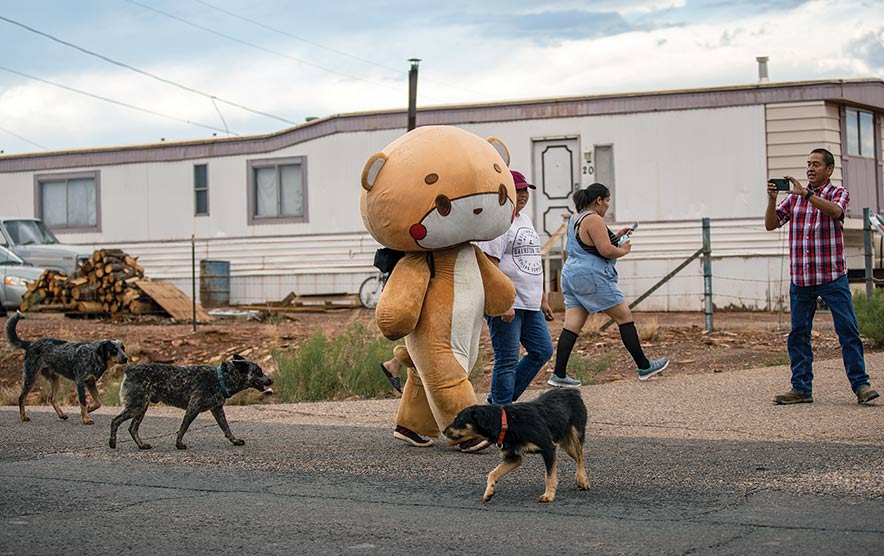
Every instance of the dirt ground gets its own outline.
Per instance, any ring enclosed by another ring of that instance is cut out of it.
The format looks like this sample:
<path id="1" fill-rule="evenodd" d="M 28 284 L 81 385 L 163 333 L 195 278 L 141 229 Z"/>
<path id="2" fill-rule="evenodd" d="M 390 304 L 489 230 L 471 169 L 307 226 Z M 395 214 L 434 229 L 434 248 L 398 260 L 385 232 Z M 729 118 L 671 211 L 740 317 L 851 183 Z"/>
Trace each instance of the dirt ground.
<path id="1" fill-rule="evenodd" d="M 191 325 L 157 317 L 129 317 L 118 321 L 73 319 L 60 314 L 30 314 L 19 323 L 18 332 L 23 339 L 53 337 L 71 341 L 91 341 L 108 338 L 122 339 L 135 363 L 149 361 L 182 364 L 211 364 L 237 353 L 259 362 L 267 370 L 275 366 L 271 352 L 276 349 L 297 348 L 318 329 L 331 333 L 356 321 L 374 330 L 373 311 L 365 309 L 348 309 L 321 313 L 294 313 L 262 322 L 243 320 L 217 320 L 211 324 L 200 324 L 193 333 Z M 789 326 L 789 314 L 720 312 L 714 314 L 714 332 L 705 332 L 705 316 L 701 313 L 635 313 L 639 334 L 647 338 L 643 343 L 648 357 L 669 356 L 672 362 L 666 372 L 670 374 L 738 371 L 742 369 L 787 364 L 786 340 Z M 588 332 L 591 325 L 599 326 L 605 321 L 600 317 L 588 322 L 574 350 L 592 361 L 608 358 L 612 363 L 593 379 L 593 383 L 635 378 L 634 365 L 620 341 L 616 324 L 599 334 Z M 0 392 L 5 392 L 1 403 L 15 403 L 21 382 L 22 351 L 13 350 L 4 340 L 0 345 Z M 840 348 L 828 314 L 818 314 L 815 322 L 814 347 L 816 359 L 839 358 Z M 493 360 L 487 329 L 483 327 L 482 344 L 485 357 L 485 372 L 476 385 L 478 389 L 488 391 Z M 563 314 L 559 313 L 550 326 L 553 342 L 557 340 L 563 324 Z M 534 382 L 542 385 L 552 367 L 550 362 Z M 784 388 L 788 385 L 788 373 L 783 373 Z"/>

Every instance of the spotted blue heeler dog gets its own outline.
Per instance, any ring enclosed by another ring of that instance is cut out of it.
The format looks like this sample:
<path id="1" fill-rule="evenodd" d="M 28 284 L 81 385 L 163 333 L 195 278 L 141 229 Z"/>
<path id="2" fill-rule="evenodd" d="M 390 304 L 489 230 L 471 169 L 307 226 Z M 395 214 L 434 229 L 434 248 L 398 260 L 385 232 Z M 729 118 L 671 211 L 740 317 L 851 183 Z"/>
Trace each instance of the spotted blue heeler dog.
<path id="1" fill-rule="evenodd" d="M 180 366 L 152 363 L 137 364 L 126 368 L 120 391 L 120 398 L 125 408 L 119 415 L 112 420 L 109 447 L 115 448 L 118 427 L 126 420 L 133 419 L 128 429 L 139 449 L 151 449 L 150 445 L 141 440 L 138 430 L 150 403 L 162 403 L 183 409 L 187 412 L 177 433 L 176 448 L 187 449 L 182 439 L 194 419 L 202 412 L 210 411 L 227 438 L 235 445 L 243 445 L 244 441 L 236 438 L 230 430 L 223 408 L 226 399 L 237 393 L 250 387 L 263 392 L 273 382 L 257 364 L 235 354 L 231 361 L 223 361 L 218 367 L 208 366 Z"/>
<path id="2" fill-rule="evenodd" d="M 94 424 L 88 414 L 102 406 L 96 383 L 111 365 L 128 363 L 129 358 L 125 352 L 123 343 L 117 340 L 104 340 L 88 343 L 78 343 L 49 338 L 32 341 L 25 341 L 19 338 L 16 332 L 16 324 L 25 317 L 18 311 L 6 322 L 6 335 L 9 343 L 14 347 L 25 351 L 22 389 L 18 400 L 21 422 L 30 421 L 25 411 L 25 400 L 40 373 L 51 383 L 50 401 L 60 419 L 68 419 L 57 403 L 60 375 L 76 383 L 77 395 L 83 423 L 87 425 Z M 86 397 L 86 389 L 88 389 L 93 402 L 87 406 Z"/>

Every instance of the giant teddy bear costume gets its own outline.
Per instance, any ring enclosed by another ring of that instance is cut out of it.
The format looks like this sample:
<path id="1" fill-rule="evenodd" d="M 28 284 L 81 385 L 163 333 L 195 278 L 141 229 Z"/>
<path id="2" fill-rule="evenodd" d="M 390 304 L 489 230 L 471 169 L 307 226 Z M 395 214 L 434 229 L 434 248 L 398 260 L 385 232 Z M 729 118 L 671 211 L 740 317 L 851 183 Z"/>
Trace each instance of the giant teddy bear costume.
<path id="1" fill-rule="evenodd" d="M 506 232 L 512 222 L 515 206 L 515 187 L 508 166 L 509 153 L 499 138 L 484 139 L 454 126 L 424 126 L 407 133 L 367 159 L 362 174 L 361 212 L 366 228 L 381 245 L 405 252 L 388 279 L 376 309 L 376 320 L 383 335 L 393 340 L 405 337 L 405 349 L 396 349 L 396 356 L 408 369 L 408 376 L 396 418 L 396 425 L 424 436 L 437 437 L 461 409 L 478 403 L 467 375 L 477 360 L 483 314 L 501 315 L 511 307 L 516 293 L 511 281 L 470 242 L 495 238 Z"/>

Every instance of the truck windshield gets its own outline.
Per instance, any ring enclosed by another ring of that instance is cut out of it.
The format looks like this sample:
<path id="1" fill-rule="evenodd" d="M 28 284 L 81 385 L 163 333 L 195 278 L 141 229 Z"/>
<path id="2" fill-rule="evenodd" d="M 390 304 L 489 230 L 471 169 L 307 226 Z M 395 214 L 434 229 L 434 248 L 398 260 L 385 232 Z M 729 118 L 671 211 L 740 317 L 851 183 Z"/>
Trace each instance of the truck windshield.
<path id="1" fill-rule="evenodd" d="M 12 242 L 18 245 L 43 244 L 57 244 L 59 242 L 49 229 L 41 222 L 33 220 L 7 220 L 4 224 Z"/>

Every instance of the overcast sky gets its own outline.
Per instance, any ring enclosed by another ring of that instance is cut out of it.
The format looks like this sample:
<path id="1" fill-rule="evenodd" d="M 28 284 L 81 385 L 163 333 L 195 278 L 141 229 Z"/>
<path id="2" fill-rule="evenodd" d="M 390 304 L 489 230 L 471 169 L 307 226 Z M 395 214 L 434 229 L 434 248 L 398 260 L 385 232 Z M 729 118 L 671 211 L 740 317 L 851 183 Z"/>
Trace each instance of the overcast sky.
<path id="1" fill-rule="evenodd" d="M 408 58 L 420 58 L 418 106 L 744 84 L 757 82 L 756 56 L 768 55 L 771 81 L 884 77 L 884 0 L 771 0 L 739 1 L 631 0 L 619 1 L 449 0 L 445 2 L 362 0 L 358 2 L 251 0 L 0 0 L 0 150 L 8 154 L 148 143 L 219 136 L 270 133 L 302 123 L 306 117 L 406 107 Z"/>

